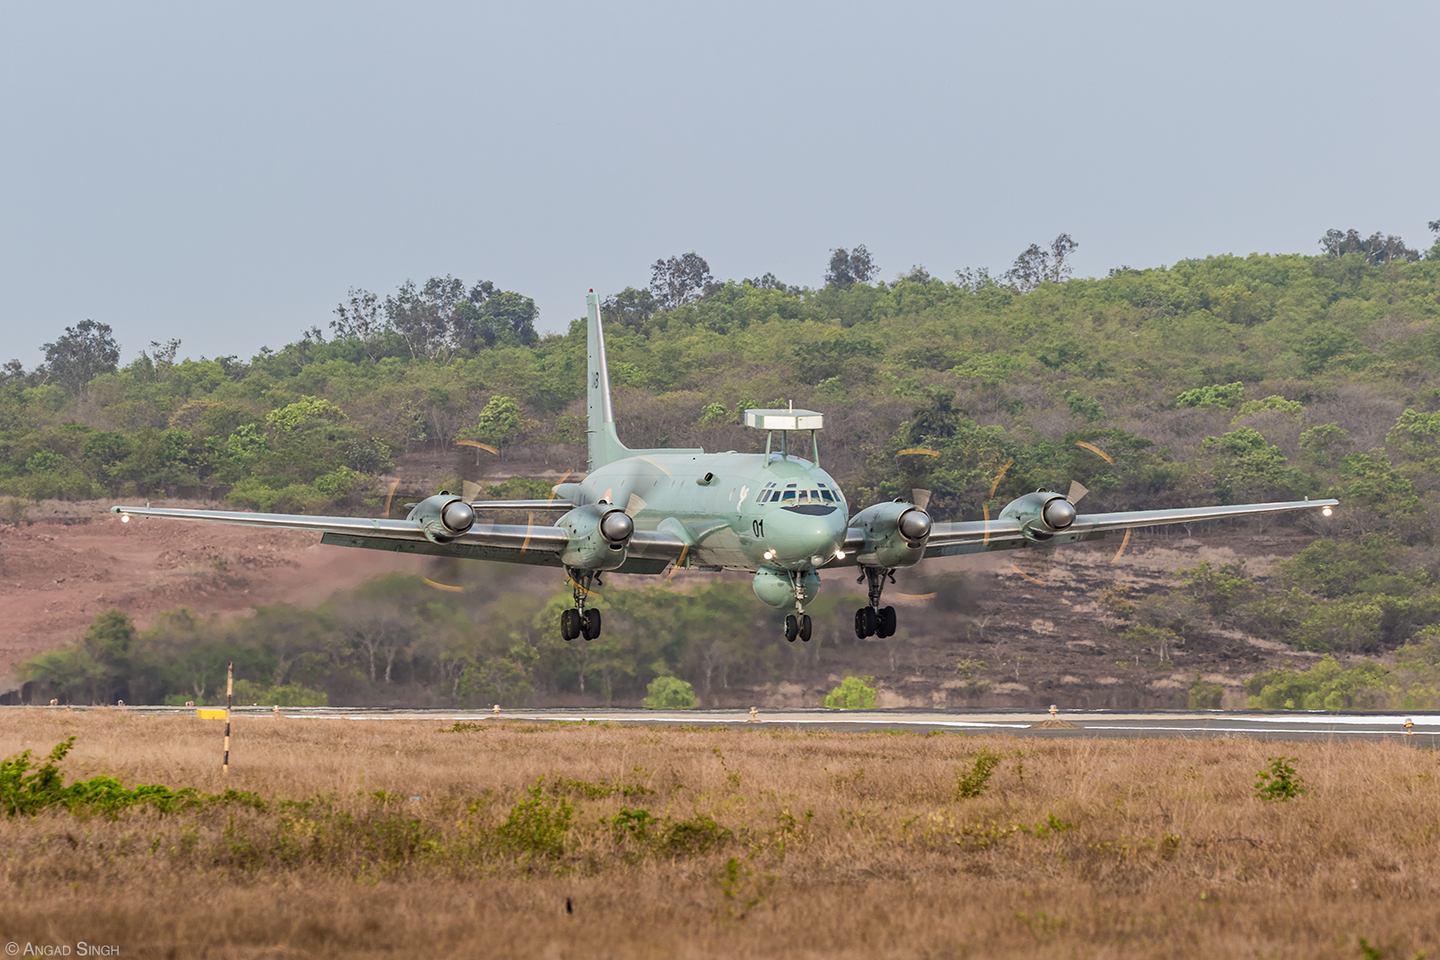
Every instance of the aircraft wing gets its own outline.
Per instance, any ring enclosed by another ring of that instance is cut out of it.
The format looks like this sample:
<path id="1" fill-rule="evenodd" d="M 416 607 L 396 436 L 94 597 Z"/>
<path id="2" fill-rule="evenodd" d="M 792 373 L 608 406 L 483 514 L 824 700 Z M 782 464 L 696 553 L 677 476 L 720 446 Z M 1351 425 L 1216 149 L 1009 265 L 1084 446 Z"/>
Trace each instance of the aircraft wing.
<path id="1" fill-rule="evenodd" d="M 1099 539 L 1111 531 L 1126 530 L 1141 527 L 1290 512 L 1311 509 L 1326 509 L 1339 505 L 1336 499 L 1118 512 L 1077 516 L 1071 526 L 1045 542 L 1062 543 Z M 935 522 L 924 554 L 926 558 L 1022 547 L 1033 545 L 1015 520 Z"/>
<path id="2" fill-rule="evenodd" d="M 567 531 L 553 525 L 475 523 L 467 533 L 445 544 L 429 540 L 415 521 L 164 508 L 116 506 L 111 511 L 122 516 L 193 521 L 320 532 L 324 544 L 415 554 L 562 567 L 561 555 L 569 541 Z M 637 531 L 632 535 L 627 562 L 616 572 L 644 574 L 660 573 L 683 553 L 684 544 L 672 535 L 650 531 Z"/>

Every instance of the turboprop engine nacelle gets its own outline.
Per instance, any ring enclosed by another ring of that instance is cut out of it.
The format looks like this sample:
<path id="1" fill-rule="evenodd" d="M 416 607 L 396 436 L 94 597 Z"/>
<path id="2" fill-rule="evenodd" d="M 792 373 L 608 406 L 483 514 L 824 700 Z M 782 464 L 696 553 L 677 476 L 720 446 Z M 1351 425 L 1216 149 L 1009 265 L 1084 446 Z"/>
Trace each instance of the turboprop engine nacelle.
<path id="1" fill-rule="evenodd" d="M 427 539 L 435 543 L 448 543 L 468 532 L 476 520 L 473 508 L 463 498 L 443 493 L 426 499 L 414 506 L 407 519 L 416 522 Z"/>
<path id="2" fill-rule="evenodd" d="M 871 505 L 851 519 L 849 526 L 863 531 L 865 542 L 856 559 L 861 565 L 891 568 L 913 565 L 921 560 L 932 529 L 932 520 L 926 512 L 913 504 L 901 501 Z"/>
<path id="3" fill-rule="evenodd" d="M 1016 521 L 1027 538 L 1037 542 L 1044 542 L 1065 531 L 1074 523 L 1077 513 L 1075 505 L 1059 493 L 1038 491 L 1015 499 L 1003 508 L 998 519 Z"/>
<path id="4" fill-rule="evenodd" d="M 567 532 L 570 540 L 561 556 L 564 566 L 587 570 L 613 570 L 621 566 L 627 558 L 629 541 L 634 531 L 634 521 L 621 509 L 608 504 L 587 504 L 570 511 L 561 517 L 556 524 Z"/>

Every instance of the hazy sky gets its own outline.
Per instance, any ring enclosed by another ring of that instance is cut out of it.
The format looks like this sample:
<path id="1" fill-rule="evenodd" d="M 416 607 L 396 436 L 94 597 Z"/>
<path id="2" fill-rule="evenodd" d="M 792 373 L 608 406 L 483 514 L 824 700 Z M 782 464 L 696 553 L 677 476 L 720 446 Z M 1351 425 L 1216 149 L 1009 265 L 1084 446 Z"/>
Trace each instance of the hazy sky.
<path id="1" fill-rule="evenodd" d="M 960 266 L 1006 267 L 1023 247 L 1068 231 L 1080 244 L 1075 263 L 1082 276 L 1215 253 L 1310 252 L 1329 226 L 1399 234 L 1415 247 L 1430 245 L 1426 221 L 1440 217 L 1440 3 L 916 3 L 328 3 L 0 4 L 0 359 L 41 360 L 40 345 L 86 317 L 112 325 L 128 360 L 152 340 L 182 337 L 182 355 L 251 354 L 327 322 L 351 285 L 387 293 L 408 277 L 484 278 L 537 299 L 541 330 L 561 329 L 583 310 L 583 293 L 646 285 L 653 260 L 695 249 L 722 279 L 774 273 L 788 283 L 818 285 L 831 247 L 866 243 L 888 279 L 916 263 L 947 279 Z"/>

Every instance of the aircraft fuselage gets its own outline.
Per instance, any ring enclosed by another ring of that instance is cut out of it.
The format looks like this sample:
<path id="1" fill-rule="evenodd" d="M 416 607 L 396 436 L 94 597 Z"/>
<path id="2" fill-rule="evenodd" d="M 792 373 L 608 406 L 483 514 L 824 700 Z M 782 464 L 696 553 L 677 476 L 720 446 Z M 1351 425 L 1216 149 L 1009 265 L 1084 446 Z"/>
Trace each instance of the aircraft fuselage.
<path id="1" fill-rule="evenodd" d="M 653 530 L 674 535 L 688 545 L 687 566 L 754 571 L 767 568 L 799 571 L 817 568 L 835 559 L 844 542 L 849 514 L 840 486 L 826 471 L 795 455 L 722 453 L 650 454 L 622 459 L 598 468 L 567 491 L 572 504 L 608 502 L 626 510 L 639 530 Z"/>

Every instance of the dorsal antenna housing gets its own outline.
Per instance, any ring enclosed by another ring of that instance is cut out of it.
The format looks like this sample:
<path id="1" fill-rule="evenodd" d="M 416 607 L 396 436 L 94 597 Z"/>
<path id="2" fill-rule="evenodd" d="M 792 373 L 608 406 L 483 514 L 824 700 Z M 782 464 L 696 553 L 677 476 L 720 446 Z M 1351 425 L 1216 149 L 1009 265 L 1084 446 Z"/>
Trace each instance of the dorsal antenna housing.
<path id="1" fill-rule="evenodd" d="M 810 430 L 814 466 L 819 466 L 819 456 L 817 431 L 823 429 L 823 414 L 814 411 L 790 408 L 771 409 L 767 408 L 752 408 L 744 411 L 744 422 L 747 427 L 769 431 L 766 446 L 766 466 L 770 464 L 772 457 L 771 449 L 774 431 L 781 431 L 781 448 L 779 456 L 782 460 L 788 458 L 788 436 L 791 431 Z"/>
<path id="2" fill-rule="evenodd" d="M 745 426 L 757 429 L 790 431 L 823 429 L 823 414 L 809 410 L 795 409 L 746 409 L 744 413 Z"/>

